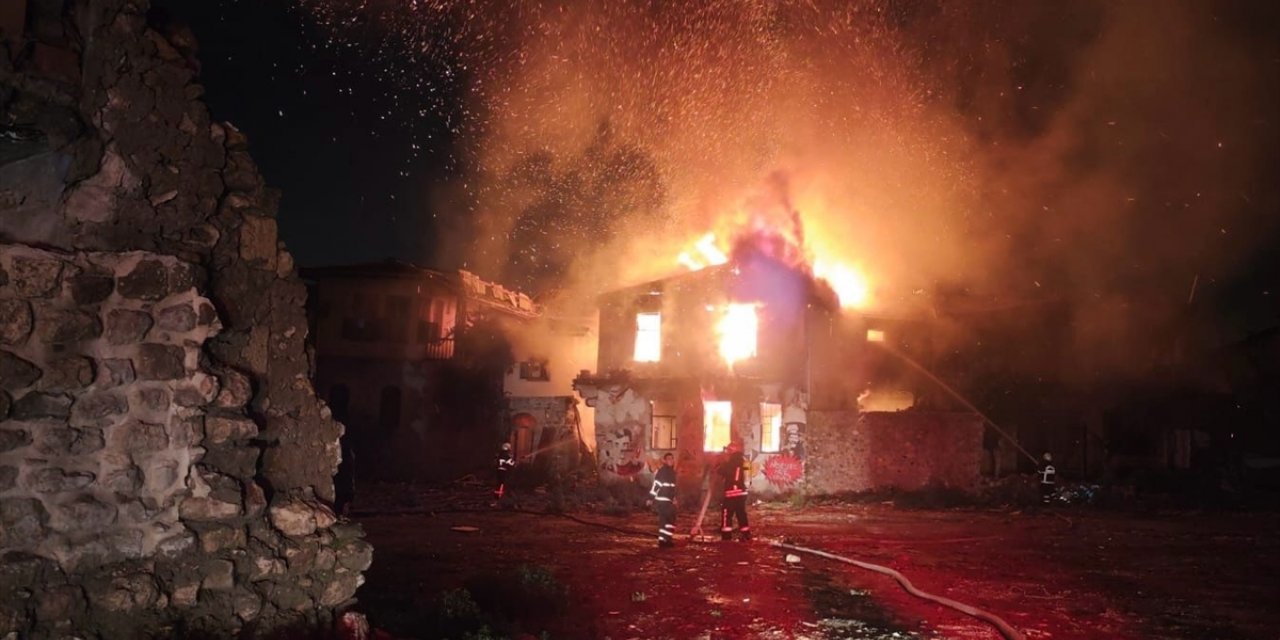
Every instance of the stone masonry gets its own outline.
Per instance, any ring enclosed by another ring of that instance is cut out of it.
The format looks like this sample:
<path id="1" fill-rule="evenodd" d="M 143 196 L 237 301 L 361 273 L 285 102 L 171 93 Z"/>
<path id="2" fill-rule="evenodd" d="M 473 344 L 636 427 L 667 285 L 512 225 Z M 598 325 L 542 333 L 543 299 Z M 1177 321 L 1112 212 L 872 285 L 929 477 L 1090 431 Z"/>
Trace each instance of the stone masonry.
<path id="1" fill-rule="evenodd" d="M 965 491 L 974 491 L 981 478 L 983 421 L 977 414 L 958 412 L 938 412 L 911 410 L 896 412 L 810 411 L 806 443 L 809 455 L 805 490 L 811 494 L 831 494 L 891 490 L 909 491 L 944 488 Z"/>
<path id="2" fill-rule="evenodd" d="M 289 254 L 277 238 L 275 215 L 279 194 L 267 188 L 248 154 L 246 138 L 230 125 L 213 122 L 201 100 L 190 32 L 155 22 L 146 0 L 19 1 L 0 13 L 0 638 L 134 638 L 183 636 L 252 637 L 327 626 L 335 611 L 349 605 L 373 556 L 358 527 L 336 521 L 330 509 L 341 429 L 313 391 L 303 306 L 305 291 Z"/>

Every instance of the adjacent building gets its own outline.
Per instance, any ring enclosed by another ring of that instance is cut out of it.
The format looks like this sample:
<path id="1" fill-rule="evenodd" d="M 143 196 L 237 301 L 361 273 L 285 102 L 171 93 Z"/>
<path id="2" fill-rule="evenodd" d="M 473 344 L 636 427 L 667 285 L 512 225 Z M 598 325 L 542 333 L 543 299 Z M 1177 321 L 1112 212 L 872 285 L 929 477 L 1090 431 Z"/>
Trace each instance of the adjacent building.
<path id="1" fill-rule="evenodd" d="M 528 372 L 529 360 L 517 363 L 512 336 L 541 321 L 537 304 L 527 295 L 484 280 L 467 271 L 441 271 L 396 261 L 307 269 L 302 274 L 310 281 L 312 325 L 316 357 L 316 386 L 347 431 L 345 446 L 354 456 L 356 474 L 365 477 L 441 480 L 487 469 L 496 446 L 512 428 L 503 384 L 509 370 Z"/>

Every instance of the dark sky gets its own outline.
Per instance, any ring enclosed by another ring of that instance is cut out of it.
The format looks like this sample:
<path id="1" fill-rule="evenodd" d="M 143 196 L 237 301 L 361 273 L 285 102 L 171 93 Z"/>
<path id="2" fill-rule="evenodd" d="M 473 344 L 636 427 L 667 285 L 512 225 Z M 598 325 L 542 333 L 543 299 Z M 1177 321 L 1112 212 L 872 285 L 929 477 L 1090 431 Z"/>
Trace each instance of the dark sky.
<path id="1" fill-rule="evenodd" d="M 250 136 L 251 152 L 269 184 L 284 191 L 279 217 L 282 236 L 302 265 L 338 264 L 392 257 L 442 267 L 459 266 L 459 249 L 450 246 L 472 222 L 466 205 L 458 206 L 458 184 L 472 174 L 456 160 L 467 145 L 463 96 L 468 92 L 446 45 L 406 63 L 383 32 L 366 39 L 383 49 L 362 48 L 360 29 L 348 30 L 340 42 L 320 32 L 292 0 L 154 0 L 161 7 L 192 28 L 198 40 L 206 98 L 215 119 L 230 121 Z M 1169 277 L 1163 263 L 1204 252 L 1247 255 L 1223 268 L 1202 270 L 1196 294 L 1209 315 L 1229 321 L 1236 333 L 1275 324 L 1280 303 L 1280 238 L 1275 238 L 1280 203 L 1280 150 L 1274 149 L 1277 127 L 1270 106 L 1279 105 L 1280 58 L 1276 55 L 1277 13 L 1274 2 L 1213 2 L 1205 32 L 1237 40 L 1252 72 L 1263 80 L 1245 116 L 1232 143 L 1257 146 L 1250 169 L 1261 173 L 1238 195 L 1222 193 L 1220 210 L 1249 209 L 1229 231 L 1239 248 L 1210 233 L 1185 235 L 1167 244 L 1170 250 L 1150 253 L 1137 278 L 1169 282 L 1170 296 L 1183 296 L 1197 267 L 1182 265 Z M 989 16 L 974 8 L 935 33 L 927 16 L 904 13 L 902 32 L 917 37 L 925 54 L 921 67 L 950 77 L 956 54 L 947 48 L 959 43 L 973 60 L 965 68 L 978 75 L 1000 65 L 1012 70 L 998 81 L 1028 85 L 1026 93 L 1002 91 L 983 75 L 956 79 L 955 106 L 974 140 L 1029 147 L 1054 118 L 1070 108 L 1114 108 L 1127 102 L 1124 96 L 1101 95 L 1091 102 L 1078 101 L 1065 80 L 1098 36 L 1085 11 L 1035 11 L 1038 20 L 999 26 L 1001 9 L 992 8 Z M 1095 164 L 1146 189 L 1146 200 L 1161 200 L 1182 185 L 1170 183 L 1178 171 L 1144 171 L 1142 161 L 1098 161 L 1083 157 L 1084 166 Z M 1045 181 L 1018 185 L 1032 198 L 992 198 L 1010 211 L 1040 210 L 1041 198 L 1067 200 L 1074 192 L 1072 182 L 1051 174 Z M 1071 227 L 1070 217 L 1050 228 L 1020 216 L 1010 227 L 1018 229 L 1048 265 L 1064 262 L 1054 236 Z M 1162 210 L 1156 206 L 1127 241 L 1136 254 L 1170 231 L 1158 222 Z M 530 219 L 553 229 L 563 217 L 553 193 L 551 214 L 530 217 L 528 211 L 503 212 L 518 230 Z M 999 59 L 979 60 L 984 40 L 1002 40 L 1006 51 L 1022 53 L 1008 64 Z M 993 106 L 967 102 L 970 88 L 1013 101 Z M 1183 140 L 1176 116 L 1158 135 Z M 1175 100 L 1194 105 L 1197 86 L 1184 86 Z M 1260 220 L 1271 220 L 1262 239 L 1250 236 Z M 889 3 L 888 7 L 934 7 L 930 2 Z M 1052 154 L 1011 155 L 1016 163 Z M 1161 99 L 1147 97 L 1141 106 L 1149 112 Z M 1076 224 L 1078 237 L 1089 239 L 1090 227 Z M 1099 133 L 1113 132 L 1100 111 Z M 1198 171 L 1213 164 L 1199 161 L 1186 164 Z M 1142 124 L 1144 112 L 1120 125 Z M 1214 78 L 1211 60 L 1200 77 Z M 549 128 L 547 138 L 573 130 Z M 942 47 L 932 62 L 929 43 Z M 1080 280 L 1078 267 L 1063 278 Z M 1159 147 L 1149 144 L 1151 157 L 1159 158 Z"/>
<path id="2" fill-rule="evenodd" d="M 395 258 L 429 263 L 435 235 L 427 194 L 451 169 L 447 107 L 419 114 L 422 104 L 394 104 L 395 93 L 361 52 L 335 50 L 286 2 L 275 0 L 158 0 L 155 4 L 192 28 L 198 38 L 202 81 L 214 120 L 229 121 L 249 136 L 252 154 L 268 184 L 284 192 L 279 216 L 281 236 L 301 264 L 309 266 Z"/>

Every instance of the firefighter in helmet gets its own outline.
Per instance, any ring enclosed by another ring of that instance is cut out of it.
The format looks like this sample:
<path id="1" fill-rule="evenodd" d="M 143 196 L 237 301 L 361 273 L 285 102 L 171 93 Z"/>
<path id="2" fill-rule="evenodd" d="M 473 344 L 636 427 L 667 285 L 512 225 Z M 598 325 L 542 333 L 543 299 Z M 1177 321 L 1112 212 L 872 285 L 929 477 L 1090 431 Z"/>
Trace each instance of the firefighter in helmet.
<path id="1" fill-rule="evenodd" d="M 1039 483 L 1042 503 L 1049 504 L 1056 489 L 1056 470 L 1052 463 L 1052 457 L 1050 453 L 1046 452 L 1042 457 L 1043 462 L 1038 470 L 1040 477 Z"/>
<path id="2" fill-rule="evenodd" d="M 494 506 L 497 506 L 497 502 L 501 500 L 507 492 L 506 488 L 508 472 L 514 467 L 516 463 L 510 442 L 503 442 L 496 457 L 497 466 L 496 469 L 496 485 L 494 491 L 495 502 Z"/>
<path id="3" fill-rule="evenodd" d="M 660 548 L 674 547 L 674 540 L 676 513 L 676 476 L 673 466 L 674 457 L 672 453 L 665 453 L 662 458 L 662 465 L 655 474 L 650 493 L 655 504 L 659 519 L 658 544 Z"/>
<path id="4" fill-rule="evenodd" d="M 722 481 L 724 489 L 722 504 L 721 532 L 722 540 L 731 540 L 733 536 L 735 518 L 741 541 L 749 541 L 751 537 L 746 508 L 748 494 L 747 487 L 747 478 L 748 464 L 743 455 L 741 444 L 733 442 L 725 448 L 728 456 L 719 468 L 718 473 Z"/>

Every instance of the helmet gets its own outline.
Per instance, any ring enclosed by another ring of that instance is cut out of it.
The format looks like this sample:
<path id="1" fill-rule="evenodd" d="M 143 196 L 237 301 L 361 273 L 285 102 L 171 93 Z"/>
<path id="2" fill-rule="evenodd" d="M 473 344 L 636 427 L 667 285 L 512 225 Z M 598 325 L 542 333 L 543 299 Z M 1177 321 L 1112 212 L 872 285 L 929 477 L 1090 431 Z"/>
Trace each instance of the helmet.
<path id="1" fill-rule="evenodd" d="M 510 451 L 512 447 L 510 443 L 504 442 L 500 448 L 504 451 Z"/>
<path id="2" fill-rule="evenodd" d="M 741 443 L 735 441 L 729 443 L 726 447 L 726 451 L 731 453 L 740 452 L 743 450 Z"/>
<path id="3" fill-rule="evenodd" d="M 1050 453 L 1047 452 L 1043 454 L 1043 460 L 1047 462 L 1048 462 L 1052 461 L 1052 457 Z"/>

